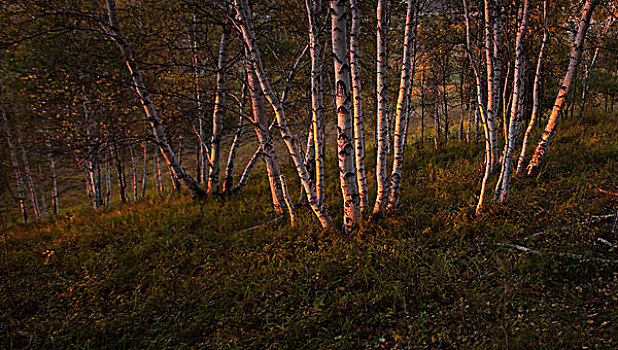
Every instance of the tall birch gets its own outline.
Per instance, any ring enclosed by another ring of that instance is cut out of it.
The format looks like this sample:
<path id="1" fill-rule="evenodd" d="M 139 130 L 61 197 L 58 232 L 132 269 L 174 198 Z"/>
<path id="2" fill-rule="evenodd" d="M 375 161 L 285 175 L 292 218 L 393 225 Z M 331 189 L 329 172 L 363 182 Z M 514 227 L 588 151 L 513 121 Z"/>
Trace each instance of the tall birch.
<path id="1" fill-rule="evenodd" d="M 387 209 L 391 209 L 398 205 L 400 193 L 400 185 L 404 156 L 405 145 L 404 141 L 406 138 L 406 111 L 407 95 L 409 92 L 412 78 L 410 73 L 411 69 L 411 65 L 413 40 L 412 36 L 416 23 L 414 23 L 414 12 L 415 0 L 408 0 L 407 5 L 406 24 L 405 28 L 403 56 L 400 81 L 395 120 L 394 148 L 393 169 L 392 167 L 389 201 Z"/>
<path id="2" fill-rule="evenodd" d="M 387 183 L 388 179 L 387 166 L 388 138 L 387 97 L 387 82 L 386 78 L 387 70 L 387 64 L 386 60 L 387 56 L 386 45 L 387 22 L 386 9 L 387 4 L 385 0 L 378 0 L 377 9 L 377 78 L 377 146 L 376 176 L 377 180 L 377 194 L 373 212 L 376 213 L 384 210 L 388 200 L 388 192 Z"/>
<path id="3" fill-rule="evenodd" d="M 516 170 L 516 174 L 520 173 L 524 170 L 527 151 L 530 136 L 538 118 L 540 101 L 539 96 L 539 88 L 542 68 L 545 48 L 549 39 L 548 14 L 548 0 L 544 0 L 543 5 L 544 27 L 543 37 L 536 64 L 535 75 L 533 86 L 533 106 L 530 120 L 523 138 L 522 146 Z"/>
<path id="4" fill-rule="evenodd" d="M 25 187 L 21 172 L 19 163 L 16 152 L 17 152 L 14 142 L 13 136 L 11 132 L 6 114 L 4 107 L 1 107 L 7 142 L 8 147 L 16 182 L 18 193 L 18 202 L 24 223 L 28 223 L 28 218 L 26 198 Z"/>
<path id="5" fill-rule="evenodd" d="M 534 174 L 539 170 L 540 166 L 543 161 L 552 137 L 554 135 L 561 112 L 576 74 L 577 68 L 580 62 L 584 44 L 585 37 L 589 26 L 593 10 L 598 4 L 600 0 L 586 0 L 582 12 L 577 33 L 573 43 L 568 68 L 555 101 L 553 107 L 543 134 L 528 165 L 527 170 L 528 175 Z"/>
<path id="6" fill-rule="evenodd" d="M 240 26 L 245 44 L 249 50 L 252 67 L 264 94 L 274 110 L 279 130 L 297 170 L 299 177 L 307 195 L 308 201 L 312 209 L 323 227 L 327 227 L 332 225 L 332 220 L 325 209 L 318 204 L 314 186 L 304 164 L 302 155 L 299 149 L 297 140 L 295 140 L 289 128 L 283 106 L 278 98 L 274 93 L 271 88 L 263 67 L 252 24 L 252 15 L 246 0 L 235 0 L 236 10 L 240 19 Z M 291 219 L 294 213 L 290 212 Z"/>

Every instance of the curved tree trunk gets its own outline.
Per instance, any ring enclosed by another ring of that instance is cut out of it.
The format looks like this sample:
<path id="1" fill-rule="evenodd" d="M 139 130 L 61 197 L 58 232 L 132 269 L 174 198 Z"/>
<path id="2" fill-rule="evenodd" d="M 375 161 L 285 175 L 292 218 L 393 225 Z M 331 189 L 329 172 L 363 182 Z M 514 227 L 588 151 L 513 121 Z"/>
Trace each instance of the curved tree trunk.
<path id="1" fill-rule="evenodd" d="M 279 100 L 272 90 L 269 82 L 264 71 L 260 55 L 255 38 L 252 22 L 252 15 L 248 6 L 246 0 L 235 0 L 236 10 L 240 19 L 240 26 L 244 41 L 249 50 L 251 63 L 255 74 L 258 80 L 264 94 L 273 108 L 281 135 L 287 147 L 291 157 L 295 165 L 302 184 L 306 191 L 309 203 L 320 222 L 323 227 L 327 227 L 332 225 L 332 220 L 324 208 L 318 204 L 314 187 L 310 177 L 304 165 L 303 158 L 299 150 L 298 144 L 292 135 L 288 126 L 287 121 L 283 107 Z M 292 219 L 294 214 L 292 210 L 290 213 Z"/>
<path id="2" fill-rule="evenodd" d="M 568 68 L 555 101 L 549 118 L 543 134 L 538 144 L 534 154 L 527 168 L 528 175 L 536 173 L 545 157 L 549 144 L 555 132 L 559 118 L 572 84 L 576 74 L 577 68 L 580 62 L 584 44 L 585 36 L 589 26 L 593 10 L 599 2 L 598 0 L 586 0 L 583 9 L 577 33 L 573 44 Z"/>
<path id="3" fill-rule="evenodd" d="M 108 32 L 119 48 L 122 53 L 133 82 L 133 86 L 138 96 L 152 130 L 158 146 L 168 165 L 173 168 L 177 177 L 188 189 L 192 197 L 197 198 L 205 197 L 206 193 L 200 186 L 198 182 L 185 171 L 179 164 L 171 146 L 164 127 L 161 122 L 157 112 L 151 100 L 149 92 L 144 83 L 142 74 L 134 58 L 129 44 L 124 35 L 119 25 L 117 17 L 115 0 L 106 0 L 109 23 L 109 27 Z"/>

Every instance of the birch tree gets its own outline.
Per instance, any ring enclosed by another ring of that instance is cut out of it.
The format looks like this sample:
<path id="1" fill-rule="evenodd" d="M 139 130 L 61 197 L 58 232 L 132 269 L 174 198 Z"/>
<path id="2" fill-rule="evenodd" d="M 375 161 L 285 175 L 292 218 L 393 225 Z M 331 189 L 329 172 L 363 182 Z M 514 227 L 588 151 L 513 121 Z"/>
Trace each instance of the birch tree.
<path id="1" fill-rule="evenodd" d="M 386 35 L 387 31 L 386 2 L 383 0 L 378 0 L 377 8 L 376 12 L 377 16 L 377 80 L 377 138 L 377 157 L 376 166 L 377 194 L 373 214 L 384 210 L 388 200 L 388 192 L 387 183 L 388 179 L 387 166 L 388 138 L 387 99 L 387 82 L 386 78 L 387 70 L 387 66 Z"/>
<path id="2" fill-rule="evenodd" d="M 391 177 L 391 182 L 389 198 L 387 209 L 391 209 L 398 205 L 400 193 L 400 184 L 404 157 L 406 133 L 407 133 L 406 122 L 406 109 L 407 95 L 409 93 L 412 78 L 411 74 L 411 66 L 413 39 L 412 35 L 417 23 L 413 23 L 415 2 L 414 0 L 407 0 L 407 8 L 402 65 L 395 119 L 394 150 L 393 166 Z"/>
<path id="3" fill-rule="evenodd" d="M 197 181 L 187 173 L 179 164 L 169 141 L 165 128 L 161 122 L 157 111 L 150 97 L 150 94 L 145 84 L 141 71 L 136 62 L 129 44 L 119 24 L 118 19 L 115 0 L 106 0 L 107 13 L 109 22 L 109 26 L 104 28 L 118 46 L 122 54 L 132 80 L 132 85 L 136 93 L 143 108 L 157 144 L 165 160 L 169 166 L 173 168 L 177 177 L 187 188 L 193 198 L 200 198 L 205 196 L 206 192 L 202 189 Z"/>
<path id="4" fill-rule="evenodd" d="M 521 173 L 524 169 L 529 139 L 533 129 L 536 124 L 538 117 L 540 103 L 539 94 L 539 88 L 545 50 L 549 37 L 548 14 L 548 0 L 544 0 L 543 5 L 543 14 L 544 22 L 543 37 L 537 60 L 532 94 L 533 102 L 531 117 L 523 138 L 521 150 L 516 170 L 516 174 Z"/>
<path id="5" fill-rule="evenodd" d="M 361 86 L 361 79 L 359 62 L 360 16 L 357 0 L 350 0 L 350 9 L 352 20 L 350 34 L 350 67 L 352 86 L 352 95 L 354 118 L 354 135 L 355 167 L 356 165 L 360 209 L 361 215 L 365 213 L 369 210 L 366 172 L 365 167 L 365 148 Z"/>
<path id="6" fill-rule="evenodd" d="M 227 20 L 223 27 L 220 41 L 218 62 L 217 66 L 216 91 L 215 102 L 213 111 L 212 130 L 212 136 L 210 144 L 210 150 L 208 174 L 208 193 L 219 193 L 219 180 L 220 144 L 223 126 L 222 123 L 222 118 L 224 110 L 222 105 L 225 103 L 226 89 L 226 71 L 227 54 L 229 43 L 229 36 L 230 28 Z"/>
<path id="7" fill-rule="evenodd" d="M 499 179 L 497 183 L 494 196 L 494 200 L 504 203 L 508 200 L 509 191 L 512 172 L 512 163 L 515 146 L 522 120 L 522 104 L 524 89 L 525 63 L 525 53 L 524 49 L 527 32 L 528 19 L 529 13 L 529 0 L 524 0 L 520 8 L 521 18 L 516 40 L 516 57 L 514 67 L 514 72 L 512 98 L 512 102 L 509 123 L 507 144 L 505 144 Z"/>
<path id="8" fill-rule="evenodd" d="M 28 223 L 28 216 L 25 189 L 25 187 L 20 168 L 19 162 L 17 157 L 15 143 L 10 129 L 6 112 L 4 107 L 0 107 L 2 112 L 3 120 L 5 129 L 7 144 L 15 177 L 16 184 L 18 192 L 18 197 L 17 199 L 24 223 Z"/>
<path id="9" fill-rule="evenodd" d="M 577 32 L 572 47 L 568 68 L 555 101 L 550 115 L 542 136 L 537 146 L 530 162 L 527 167 L 527 175 L 535 174 L 539 169 L 545 157 L 548 147 L 556 129 L 559 118 L 574 79 L 576 74 L 577 68 L 580 62 L 584 44 L 585 37 L 591 20 L 592 13 L 600 0 L 586 0 L 582 12 Z"/>
<path id="10" fill-rule="evenodd" d="M 284 109 L 279 99 L 274 93 L 271 88 L 263 67 L 252 24 L 252 15 L 246 0 L 236 0 L 234 1 L 244 42 L 248 50 L 249 56 L 248 58 L 252 66 L 254 73 L 265 96 L 271 105 L 275 113 L 279 130 L 297 170 L 299 177 L 307 195 L 308 201 L 312 209 L 323 227 L 327 227 L 332 225 L 332 220 L 325 209 L 318 204 L 314 187 L 304 164 L 302 155 L 299 149 L 298 144 L 290 131 Z M 289 197 L 284 199 L 288 204 L 292 221 L 294 214 Z"/>
<path id="11" fill-rule="evenodd" d="M 350 108 L 350 80 L 349 51 L 347 45 L 347 36 L 346 23 L 347 11 L 345 1 L 341 0 L 330 0 L 331 28 L 332 53 L 334 65 L 335 88 L 337 119 L 338 164 L 339 168 L 340 182 L 344 203 L 343 207 L 344 213 L 342 230 L 345 234 L 349 233 L 359 220 L 359 198 L 355 157 L 353 141 L 354 133 L 353 117 Z"/>

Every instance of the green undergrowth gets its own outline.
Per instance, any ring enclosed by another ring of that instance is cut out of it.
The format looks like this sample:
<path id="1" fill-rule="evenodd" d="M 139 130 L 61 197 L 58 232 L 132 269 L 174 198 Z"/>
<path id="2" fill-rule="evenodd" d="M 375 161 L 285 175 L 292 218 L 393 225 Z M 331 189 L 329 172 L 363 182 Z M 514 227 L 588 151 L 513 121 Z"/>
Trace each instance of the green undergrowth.
<path id="1" fill-rule="evenodd" d="M 437 151 L 431 144 L 408 144 L 402 189 L 402 205 L 390 214 L 366 220 L 350 237 L 343 237 L 335 229 L 323 231 L 307 208 L 300 208 L 296 227 L 272 213 L 269 192 L 264 174 L 255 174 L 242 196 L 214 197 L 198 203 L 183 195 L 175 194 L 96 212 L 85 209 L 37 224 L 13 227 L 8 234 L 8 265 L 2 260 L 2 291 L 0 295 L 0 346 L 11 348 L 76 348 L 80 349 L 171 348 L 273 349 L 452 348 L 592 348 L 609 349 L 618 347 L 618 256 L 616 250 L 597 241 L 598 237 L 618 244 L 618 234 L 612 232 L 613 219 L 594 221 L 594 216 L 616 213 L 618 198 L 610 193 L 618 191 L 618 127 L 607 115 L 588 119 L 584 126 L 565 121 L 552 143 L 546 165 L 536 177 L 515 177 L 508 205 L 488 204 L 480 218 L 473 215 L 482 171 L 482 145 L 450 142 Z M 336 172 L 330 171 L 328 202 L 330 213 L 340 221 L 341 209 Z M 533 250 L 526 253 L 514 248 L 514 244 Z M 294 179 L 292 169 L 286 169 L 289 179 Z M 372 192 L 376 182 L 370 178 Z"/>

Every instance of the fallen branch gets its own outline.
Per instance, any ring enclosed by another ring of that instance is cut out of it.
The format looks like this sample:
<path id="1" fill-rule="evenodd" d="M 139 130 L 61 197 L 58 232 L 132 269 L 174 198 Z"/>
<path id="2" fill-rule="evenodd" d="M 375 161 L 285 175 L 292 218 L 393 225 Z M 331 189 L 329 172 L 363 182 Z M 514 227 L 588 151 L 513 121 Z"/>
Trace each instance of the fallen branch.
<path id="1" fill-rule="evenodd" d="M 612 248 L 616 248 L 617 246 L 614 244 L 602 238 L 597 238 L 597 241 L 608 246 Z"/>
<path id="2" fill-rule="evenodd" d="M 618 217 L 616 214 L 608 214 L 606 215 L 592 215 L 590 220 L 585 221 L 573 224 L 560 228 L 558 229 L 562 231 L 578 226 L 583 225 L 587 225 L 601 222 L 610 219 Z M 548 229 L 541 231 L 537 232 L 527 237 L 523 238 L 524 241 L 537 237 L 546 233 L 547 233 Z"/>
<path id="3" fill-rule="evenodd" d="M 488 244 L 483 242 L 479 245 L 492 245 L 504 248 L 514 249 L 517 250 L 534 255 L 540 255 L 544 253 L 551 255 L 570 258 L 584 262 L 594 262 L 606 264 L 618 264 L 618 260 L 613 260 L 601 258 L 587 258 L 582 255 L 578 254 L 570 253 L 561 253 L 543 252 L 536 250 L 523 246 L 515 244 L 505 243 L 494 243 Z"/>
<path id="4" fill-rule="evenodd" d="M 244 233 L 253 231 L 258 229 L 264 226 L 268 225 L 277 221 L 284 217 L 282 216 L 280 216 L 266 223 L 258 225 L 239 231 L 239 233 Z"/>

